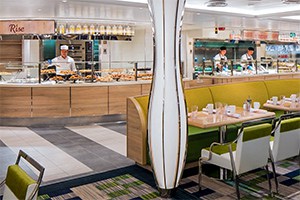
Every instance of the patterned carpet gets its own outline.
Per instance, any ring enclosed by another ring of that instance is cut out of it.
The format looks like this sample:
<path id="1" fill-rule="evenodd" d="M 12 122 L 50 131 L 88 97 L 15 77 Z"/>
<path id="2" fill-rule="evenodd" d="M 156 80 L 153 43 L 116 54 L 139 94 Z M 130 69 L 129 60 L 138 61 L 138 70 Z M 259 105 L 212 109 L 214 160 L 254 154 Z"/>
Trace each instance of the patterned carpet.
<path id="1" fill-rule="evenodd" d="M 161 199 L 157 190 L 151 172 L 135 165 L 129 167 L 91 176 L 42 187 L 40 191 L 39 199 L 50 199 L 57 200 L 68 199 L 77 200 L 81 199 L 85 200 L 102 199 L 127 199 L 138 200 Z M 265 170 L 257 170 L 244 174 L 241 178 L 240 189 L 242 199 L 300 199 L 300 172 L 299 163 L 300 157 L 276 163 L 276 168 L 279 184 L 279 193 L 273 193 L 272 196 L 268 195 L 268 183 Z M 221 181 L 207 176 L 203 176 L 203 187 L 201 191 L 198 191 L 196 168 L 184 172 L 184 177 L 181 181 L 180 185 L 172 199 L 236 199 L 235 187 L 232 180 Z M 274 191 L 274 180 L 272 178 L 272 185 Z"/>

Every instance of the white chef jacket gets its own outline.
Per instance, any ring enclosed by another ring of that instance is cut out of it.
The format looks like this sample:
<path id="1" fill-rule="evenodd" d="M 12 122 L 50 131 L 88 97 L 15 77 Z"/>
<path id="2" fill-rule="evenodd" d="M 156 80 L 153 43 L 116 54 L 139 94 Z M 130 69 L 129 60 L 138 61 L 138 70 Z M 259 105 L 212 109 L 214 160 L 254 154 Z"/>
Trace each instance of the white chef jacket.
<path id="1" fill-rule="evenodd" d="M 75 63 L 74 59 L 68 56 L 65 58 L 61 57 L 63 56 L 59 56 L 52 59 L 52 63 L 56 65 L 56 72 L 58 73 L 63 70 L 69 70 L 76 71 Z"/>
<path id="2" fill-rule="evenodd" d="M 225 55 L 221 55 L 219 52 L 218 54 L 214 56 L 213 61 L 214 59 L 214 64 L 215 70 L 217 68 L 217 64 L 220 64 L 224 66 L 227 67 L 227 65 L 225 66 L 225 62 L 227 62 L 227 57 Z"/>
<path id="3" fill-rule="evenodd" d="M 249 65 L 250 66 L 253 68 L 251 70 L 255 69 L 254 68 L 254 60 L 252 55 L 248 55 L 246 52 L 245 54 L 243 54 L 240 60 L 241 60 L 241 64 L 244 69 L 247 69 Z M 243 63 L 243 61 L 246 62 L 248 63 Z"/>

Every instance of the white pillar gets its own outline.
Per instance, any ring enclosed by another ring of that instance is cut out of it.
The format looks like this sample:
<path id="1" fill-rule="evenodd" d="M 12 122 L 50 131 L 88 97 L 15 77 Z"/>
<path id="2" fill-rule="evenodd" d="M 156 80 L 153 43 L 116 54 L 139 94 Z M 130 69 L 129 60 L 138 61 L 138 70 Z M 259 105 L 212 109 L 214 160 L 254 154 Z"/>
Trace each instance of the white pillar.
<path id="1" fill-rule="evenodd" d="M 170 195 L 173 189 L 177 187 L 184 168 L 187 148 L 187 123 L 186 110 L 182 82 L 180 74 L 180 42 L 183 13 L 185 0 L 148 0 L 149 8 L 153 27 L 154 53 L 154 65 L 152 86 L 150 96 L 148 118 L 148 139 L 151 163 L 157 186 L 162 196 L 166 197 Z"/>

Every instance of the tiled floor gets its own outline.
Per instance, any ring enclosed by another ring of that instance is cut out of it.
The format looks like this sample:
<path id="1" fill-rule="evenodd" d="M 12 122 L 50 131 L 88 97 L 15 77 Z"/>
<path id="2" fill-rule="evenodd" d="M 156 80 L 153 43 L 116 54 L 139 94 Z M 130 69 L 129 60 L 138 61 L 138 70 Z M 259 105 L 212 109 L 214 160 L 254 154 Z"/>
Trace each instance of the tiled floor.
<path id="1" fill-rule="evenodd" d="M 53 127 L 41 127 L 37 128 L 29 127 L 0 127 L 0 180 L 5 178 L 7 167 L 15 162 L 19 149 L 23 150 L 39 162 L 46 168 L 43 180 L 43 184 L 47 184 L 63 180 L 95 173 L 102 172 L 134 164 L 132 160 L 126 158 L 126 123 L 116 123 L 112 124 L 95 124 L 87 126 Z M 29 173 L 34 174 L 34 172 L 26 166 L 22 165 L 28 168 Z"/>

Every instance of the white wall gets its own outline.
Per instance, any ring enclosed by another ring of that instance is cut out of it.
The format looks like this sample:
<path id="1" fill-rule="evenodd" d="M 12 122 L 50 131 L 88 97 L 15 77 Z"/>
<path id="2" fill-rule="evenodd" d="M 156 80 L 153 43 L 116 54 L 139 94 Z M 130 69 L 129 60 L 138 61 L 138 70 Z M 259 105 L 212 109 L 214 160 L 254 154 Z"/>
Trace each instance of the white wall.
<path id="1" fill-rule="evenodd" d="M 144 67 L 146 64 L 148 67 L 152 67 L 152 63 L 145 61 L 153 61 L 153 46 L 151 28 L 147 28 L 145 29 L 141 29 L 135 30 L 135 34 L 131 41 L 107 41 L 107 45 L 102 45 L 102 48 L 107 48 L 107 54 L 100 55 L 103 63 L 107 63 L 111 61 L 112 65 L 111 68 L 132 68 L 133 66 L 132 62 L 139 62 L 139 67 Z M 101 51 L 103 54 L 103 49 Z"/>

